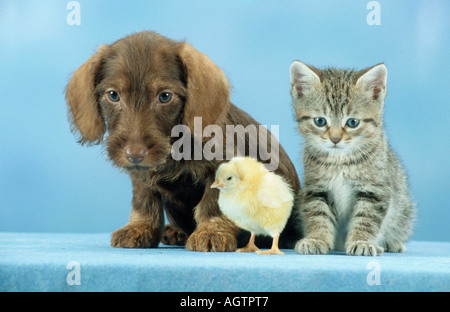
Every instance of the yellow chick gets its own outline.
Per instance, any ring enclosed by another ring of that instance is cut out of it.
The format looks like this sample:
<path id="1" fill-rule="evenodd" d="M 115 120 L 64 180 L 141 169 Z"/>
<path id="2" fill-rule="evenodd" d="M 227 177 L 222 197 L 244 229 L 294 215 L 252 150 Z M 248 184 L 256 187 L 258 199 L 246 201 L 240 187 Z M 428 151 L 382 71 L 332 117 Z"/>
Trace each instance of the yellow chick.
<path id="1" fill-rule="evenodd" d="M 210 188 L 218 188 L 220 191 L 218 202 L 221 211 L 239 227 L 251 232 L 251 237 L 246 247 L 237 250 L 237 252 L 256 252 L 259 254 L 285 254 L 279 250 L 278 243 L 280 234 L 284 228 L 291 212 L 294 200 L 294 195 L 292 190 L 288 183 L 280 176 L 272 172 L 268 171 L 264 165 L 256 160 L 248 157 L 234 157 L 230 162 L 221 164 L 217 170 L 216 175 L 216 179 Z M 265 235 L 270 235 L 273 239 L 271 250 L 261 251 L 255 245 L 255 237 L 260 234 Z"/>

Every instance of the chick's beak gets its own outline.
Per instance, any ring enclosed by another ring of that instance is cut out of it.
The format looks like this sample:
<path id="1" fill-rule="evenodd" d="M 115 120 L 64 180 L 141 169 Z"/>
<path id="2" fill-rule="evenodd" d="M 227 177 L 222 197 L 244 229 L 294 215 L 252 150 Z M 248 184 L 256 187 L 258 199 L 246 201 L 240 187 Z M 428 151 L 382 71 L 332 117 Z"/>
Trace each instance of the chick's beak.
<path id="1" fill-rule="evenodd" d="M 219 183 L 219 181 L 220 180 L 216 179 L 211 186 L 211 188 L 219 188 L 223 187 L 223 184 Z"/>

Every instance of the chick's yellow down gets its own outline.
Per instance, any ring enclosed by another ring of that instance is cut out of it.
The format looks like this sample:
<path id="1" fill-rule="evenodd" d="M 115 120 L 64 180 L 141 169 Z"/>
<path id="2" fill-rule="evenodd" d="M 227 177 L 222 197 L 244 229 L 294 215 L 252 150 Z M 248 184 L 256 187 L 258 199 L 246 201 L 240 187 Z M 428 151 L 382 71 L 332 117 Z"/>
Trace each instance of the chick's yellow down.
<path id="1" fill-rule="evenodd" d="M 264 165 L 256 160 L 248 157 L 235 157 L 230 161 L 219 166 L 216 173 L 216 179 L 210 188 L 218 188 L 220 192 L 218 203 L 221 211 L 239 227 L 252 233 L 249 242 L 246 247 L 236 250 L 239 252 L 256 252 L 260 254 L 283 254 L 278 247 L 278 242 L 280 234 L 284 228 L 291 212 L 294 200 L 294 195 L 292 190 L 288 183 L 280 176 L 272 172 L 268 171 Z M 260 251 L 254 243 L 256 235 L 268 235 L 273 238 L 272 249 L 265 251 Z"/>

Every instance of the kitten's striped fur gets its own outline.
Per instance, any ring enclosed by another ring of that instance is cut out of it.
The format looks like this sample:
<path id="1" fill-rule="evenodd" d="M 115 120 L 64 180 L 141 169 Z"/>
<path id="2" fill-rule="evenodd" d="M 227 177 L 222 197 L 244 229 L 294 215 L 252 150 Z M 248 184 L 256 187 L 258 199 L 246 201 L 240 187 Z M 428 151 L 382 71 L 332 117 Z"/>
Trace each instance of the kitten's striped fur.
<path id="1" fill-rule="evenodd" d="M 333 249 L 342 250 L 351 255 L 381 255 L 383 251 L 400 252 L 405 250 L 404 244 L 411 234 L 413 215 L 413 207 L 408 191 L 406 176 L 397 159 L 391 150 L 384 135 L 382 118 L 386 86 L 387 70 L 383 63 L 361 71 L 344 70 L 331 68 L 320 70 L 296 61 L 291 64 L 291 91 L 298 127 L 305 139 L 304 154 L 304 180 L 298 212 L 301 224 L 305 237 L 296 244 L 296 252 L 303 254 L 324 254 Z"/>

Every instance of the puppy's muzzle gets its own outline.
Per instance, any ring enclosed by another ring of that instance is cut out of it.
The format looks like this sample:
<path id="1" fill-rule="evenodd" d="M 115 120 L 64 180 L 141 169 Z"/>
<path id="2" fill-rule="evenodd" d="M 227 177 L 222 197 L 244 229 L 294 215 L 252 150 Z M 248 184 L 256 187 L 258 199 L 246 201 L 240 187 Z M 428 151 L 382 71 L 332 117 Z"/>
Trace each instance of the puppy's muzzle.
<path id="1" fill-rule="evenodd" d="M 132 164 L 135 165 L 142 163 L 148 153 L 147 149 L 141 146 L 129 146 L 124 149 L 125 158 Z"/>

